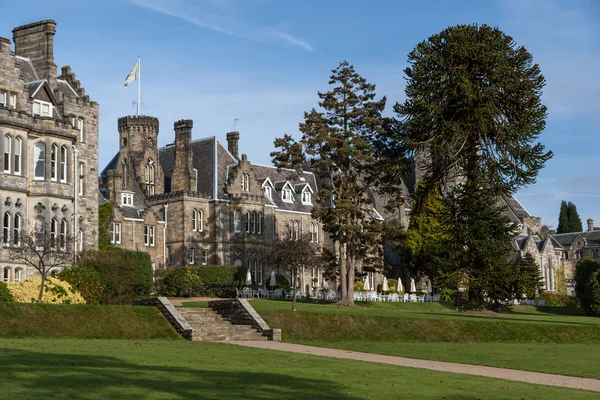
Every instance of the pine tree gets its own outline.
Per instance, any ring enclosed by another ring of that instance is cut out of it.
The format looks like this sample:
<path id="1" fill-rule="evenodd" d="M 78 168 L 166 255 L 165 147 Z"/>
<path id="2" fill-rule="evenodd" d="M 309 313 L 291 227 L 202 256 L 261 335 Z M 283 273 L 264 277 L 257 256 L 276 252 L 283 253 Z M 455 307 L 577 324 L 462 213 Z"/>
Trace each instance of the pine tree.
<path id="1" fill-rule="evenodd" d="M 583 230 L 582 222 L 577 211 L 575 204 L 568 202 L 567 206 L 568 226 L 568 232 L 582 232 Z"/>
<path id="2" fill-rule="evenodd" d="M 313 216 L 323 223 L 324 229 L 335 243 L 339 267 L 342 293 L 342 304 L 353 305 L 354 283 L 356 267 L 360 264 L 367 268 L 372 260 L 369 256 L 375 250 L 379 251 L 382 245 L 382 226 L 373 216 L 373 205 L 369 195 L 369 181 L 364 179 L 375 164 L 373 138 L 383 135 L 384 129 L 384 120 L 381 114 L 385 108 L 386 98 L 376 100 L 375 85 L 369 83 L 357 73 L 352 65 L 345 61 L 332 71 L 329 83 L 332 87 L 330 91 L 318 94 L 320 111 L 314 109 L 304 114 L 304 122 L 300 124 L 301 138 L 297 144 L 289 134 L 275 141 L 276 151 L 272 152 L 273 162 L 278 167 L 291 166 L 299 162 L 306 162 L 320 177 L 320 203 L 313 208 Z"/>
<path id="3" fill-rule="evenodd" d="M 562 200 L 561 203 L 557 229 L 556 233 L 558 234 L 567 233 L 568 231 L 568 223 L 567 206 L 567 202 L 564 200 Z"/>

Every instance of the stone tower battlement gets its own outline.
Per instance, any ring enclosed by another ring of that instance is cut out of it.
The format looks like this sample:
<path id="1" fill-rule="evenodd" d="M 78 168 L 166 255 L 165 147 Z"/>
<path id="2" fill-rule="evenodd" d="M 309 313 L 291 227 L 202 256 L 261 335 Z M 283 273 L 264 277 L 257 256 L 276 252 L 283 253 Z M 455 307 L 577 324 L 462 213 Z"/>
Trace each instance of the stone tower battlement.
<path id="1" fill-rule="evenodd" d="M 126 131 L 133 127 L 136 130 L 142 130 L 139 128 L 145 128 L 146 131 L 150 129 L 157 131 L 159 130 L 159 122 L 158 118 L 153 117 L 149 116 L 126 116 L 118 119 L 118 128 L 119 132 Z"/>

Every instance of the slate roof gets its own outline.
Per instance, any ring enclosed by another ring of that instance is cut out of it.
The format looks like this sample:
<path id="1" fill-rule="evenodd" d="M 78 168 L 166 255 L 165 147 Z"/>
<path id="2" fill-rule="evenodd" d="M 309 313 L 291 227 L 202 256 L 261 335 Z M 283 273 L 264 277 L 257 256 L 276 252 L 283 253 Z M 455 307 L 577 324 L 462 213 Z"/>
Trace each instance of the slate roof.
<path id="1" fill-rule="evenodd" d="M 39 78 L 33 66 L 33 65 L 29 59 L 21 56 L 16 56 L 17 65 L 20 69 L 22 75 L 25 82 L 30 82 L 34 81 L 39 80 Z"/>
<path id="2" fill-rule="evenodd" d="M 578 232 L 562 234 L 555 234 L 551 237 L 562 246 L 569 249 L 574 239 L 579 236 L 583 237 L 587 246 L 600 246 L 600 231 L 586 231 L 582 232 Z"/>
<path id="3" fill-rule="evenodd" d="M 512 223 L 521 223 L 524 216 L 525 217 L 529 217 L 530 215 L 520 202 L 512 195 L 509 197 L 505 196 L 501 196 L 500 205 L 506 206 L 502 213 L 502 214 L 510 219 Z"/>
<path id="4" fill-rule="evenodd" d="M 280 209 L 290 211 L 310 213 L 313 207 L 312 205 L 305 205 L 301 203 L 300 195 L 294 192 L 294 203 L 288 203 L 282 201 L 281 194 L 281 189 L 288 180 L 294 189 L 297 185 L 305 183 L 309 185 L 315 194 L 313 194 L 311 200 L 313 204 L 317 200 L 316 193 L 318 193 L 316 179 L 314 173 L 303 171 L 300 174 L 297 170 L 284 168 L 278 169 L 275 167 L 262 165 L 252 164 L 251 168 L 257 181 L 262 184 L 267 177 L 274 183 L 275 188 L 272 192 L 272 203 Z"/>

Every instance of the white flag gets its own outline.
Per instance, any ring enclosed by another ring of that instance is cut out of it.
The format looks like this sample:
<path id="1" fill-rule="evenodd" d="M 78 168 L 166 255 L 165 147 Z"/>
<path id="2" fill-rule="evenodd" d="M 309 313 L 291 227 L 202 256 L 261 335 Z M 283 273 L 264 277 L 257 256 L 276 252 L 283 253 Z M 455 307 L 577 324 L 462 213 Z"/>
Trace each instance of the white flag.
<path id="1" fill-rule="evenodd" d="M 138 79 L 139 79 L 139 59 L 131 71 L 128 75 L 125 82 L 124 86 L 126 86 L 130 83 Z"/>

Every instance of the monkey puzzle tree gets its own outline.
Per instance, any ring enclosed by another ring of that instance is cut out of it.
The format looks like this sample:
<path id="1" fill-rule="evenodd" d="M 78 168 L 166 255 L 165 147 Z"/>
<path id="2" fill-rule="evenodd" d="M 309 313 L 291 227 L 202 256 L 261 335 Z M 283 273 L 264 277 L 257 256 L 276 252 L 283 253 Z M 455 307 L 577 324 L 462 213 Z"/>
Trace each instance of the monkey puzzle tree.
<path id="1" fill-rule="evenodd" d="M 283 167 L 307 163 L 320 177 L 320 202 L 313 210 L 313 216 L 320 221 L 335 243 L 337 260 L 339 264 L 342 295 L 342 304 L 353 305 L 355 271 L 357 265 L 369 262 L 370 250 L 381 245 L 381 226 L 374 216 L 372 201 L 369 194 L 369 183 L 365 178 L 375 162 L 373 151 L 372 138 L 384 132 L 384 120 L 381 114 L 385 107 L 386 98 L 376 100 L 375 86 L 356 73 L 353 66 L 344 60 L 332 73 L 329 83 L 332 87 L 330 91 L 318 94 L 320 110 L 313 109 L 304 114 L 305 121 L 300 124 L 301 138 L 297 143 L 289 134 L 275 141 L 276 150 L 271 155 L 276 166 Z"/>

